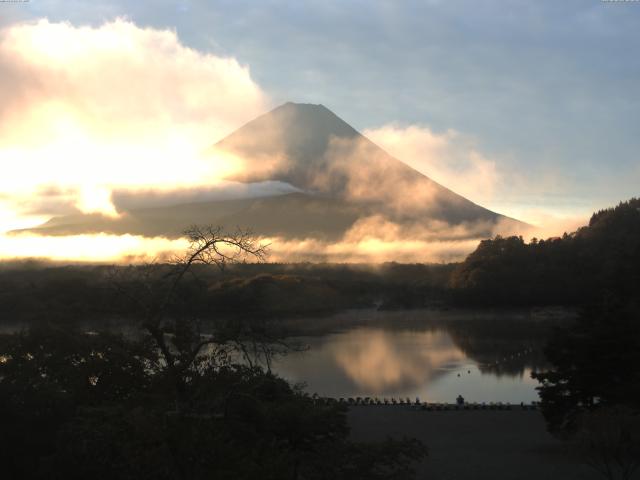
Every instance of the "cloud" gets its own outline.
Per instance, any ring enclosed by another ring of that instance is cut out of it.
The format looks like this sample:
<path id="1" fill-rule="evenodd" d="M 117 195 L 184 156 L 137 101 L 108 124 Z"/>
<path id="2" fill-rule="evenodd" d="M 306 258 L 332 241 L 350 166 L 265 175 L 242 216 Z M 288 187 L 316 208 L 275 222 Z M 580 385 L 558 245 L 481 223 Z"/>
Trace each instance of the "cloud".
<path id="1" fill-rule="evenodd" d="M 429 219 L 422 221 L 418 220 L 401 224 L 393 222 L 381 215 L 371 215 L 357 220 L 344 236 L 344 241 L 361 241 L 365 239 L 378 239 L 386 242 L 402 239 L 413 239 L 432 242 L 437 241 L 450 241 L 474 239 L 481 239 L 495 232 L 501 232 L 505 230 L 500 228 L 501 224 L 491 221 L 482 221 L 464 222 L 453 225 L 443 220 Z"/>
<path id="2" fill-rule="evenodd" d="M 532 227 L 523 230 L 522 225 L 506 218 L 496 223 L 492 221 L 463 222 L 455 225 L 439 220 L 399 224 L 382 215 L 373 215 L 359 219 L 337 242 L 312 237 L 300 239 L 293 239 L 280 236 L 258 238 L 258 242 L 268 246 L 268 260 L 274 262 L 326 262 L 359 263 L 404 262 L 444 263 L 460 261 L 477 248 L 480 240 L 500 234 L 504 236 L 521 234 L 528 239 L 534 236 L 545 238 L 563 234 L 548 221 L 545 227 Z M 43 236 L 24 233 L 0 236 L 0 259 L 48 258 L 58 260 L 76 260 L 100 262 L 145 262 L 169 257 L 183 251 L 187 245 L 186 240 L 132 235 L 93 234 L 60 236 Z"/>
<path id="3" fill-rule="evenodd" d="M 239 167 L 234 158 L 221 155 L 200 155 L 206 148 L 244 122 L 265 110 L 269 103 L 264 91 L 252 80 L 249 70 L 234 59 L 207 54 L 185 47 L 174 31 L 140 27 L 125 19 L 118 19 L 95 27 L 50 22 L 46 20 L 11 25 L 0 31 L 0 71 L 3 87 L 0 91 L 0 155 L 3 160 L 0 190 L 13 196 L 18 210 L 44 212 L 48 209 L 41 188 L 52 185 L 73 193 L 73 206 L 85 212 L 115 213 L 110 201 L 111 190 L 116 187 L 187 186 L 212 184 Z M 58 213 L 61 207 L 53 202 L 47 214 Z M 29 195 L 34 195 L 34 206 L 27 205 Z"/>
<path id="4" fill-rule="evenodd" d="M 11 197 L 10 200 L 19 212 L 26 215 L 64 215 L 80 213 L 76 205 L 79 194 L 79 189 L 59 187 L 55 185 L 43 185 L 36 187 L 38 188 L 27 196 L 21 195 Z"/>
<path id="5" fill-rule="evenodd" d="M 417 125 L 402 127 L 391 124 L 363 131 L 365 135 L 392 155 L 441 184 L 457 193 L 480 203 L 485 203 L 492 200 L 502 179 L 494 160 L 488 158 L 477 150 L 470 139 L 453 130 L 448 130 L 443 133 L 435 133 L 429 127 Z"/>
<path id="6" fill-rule="evenodd" d="M 369 263 L 391 262 L 412 263 L 444 263 L 462 260 L 477 247 L 478 241 L 474 239 L 441 241 L 437 240 L 405 239 L 399 238 L 386 240 L 378 237 L 370 237 L 359 240 L 346 240 L 335 242 L 326 242 L 312 238 L 299 241 L 282 238 L 274 238 L 266 239 L 270 246 L 270 252 L 269 261 L 280 262 L 306 262 Z"/>
<path id="7" fill-rule="evenodd" d="M 226 181 L 221 181 L 217 185 L 187 188 L 147 189 L 115 189 L 112 193 L 111 200 L 118 211 L 201 202 L 247 198 L 256 198 L 286 194 L 301 191 L 288 183 L 277 181 L 269 181 L 250 183 L 245 183 Z"/>
<path id="8" fill-rule="evenodd" d="M 534 238 L 543 239 L 561 236 L 565 233 L 570 233 L 574 232 L 579 228 L 588 224 L 592 212 L 584 213 L 583 214 L 572 212 L 564 214 L 560 212 L 554 213 L 538 208 L 533 207 L 526 209 L 520 209 L 522 215 L 531 221 L 531 225 L 519 233 L 527 240 Z"/>
<path id="9" fill-rule="evenodd" d="M 412 213 L 423 212 L 432 208 L 438 199 L 438 187 L 424 178 L 418 176 L 410 169 L 390 157 L 365 138 L 339 138 L 333 137 L 330 141 L 324 156 L 323 169 L 318 170 L 313 179 L 313 187 L 317 190 L 341 195 L 352 201 L 363 203 L 380 203 L 396 212 Z"/>
<path id="10" fill-rule="evenodd" d="M 463 259 L 476 248 L 480 240 L 495 234 L 509 235 L 514 233 L 514 224 L 506 220 L 496 223 L 489 221 L 463 222 L 454 226 L 440 220 L 399 224 L 380 214 L 359 219 L 337 242 L 314 237 L 295 239 L 279 236 L 260 236 L 257 241 L 268 246 L 268 261 L 279 262 L 323 262 L 376 263 L 393 261 L 411 263 L 420 262 L 435 263 L 459 261 Z M 184 250 L 187 244 L 184 238 L 147 237 L 135 235 L 90 234 L 58 236 L 41 236 L 27 233 L 0 235 L 0 259 L 45 258 L 57 260 L 80 260 L 101 262 L 142 262 L 169 257 Z M 141 197 L 144 202 L 156 201 L 153 196 L 147 199 Z M 133 197 L 132 201 L 139 201 L 139 198 Z"/>
<path id="11" fill-rule="evenodd" d="M 132 263 L 150 261 L 167 258 L 174 252 L 181 252 L 186 249 L 187 243 L 185 239 L 173 240 L 162 238 L 152 238 L 130 235 L 118 235 L 98 234 L 76 235 L 52 237 L 23 234 L 17 235 L 0 235 L 0 259 L 11 259 L 39 258 L 60 261 L 115 262 Z"/>
<path id="12" fill-rule="evenodd" d="M 397 223 L 381 215 L 373 215 L 357 220 L 339 241 L 331 242 L 315 238 L 296 240 L 280 237 L 263 239 L 270 245 L 270 261 L 295 262 L 309 261 L 324 262 L 375 263 L 395 261 L 409 263 L 419 262 L 436 263 L 461 261 L 470 253 L 476 249 L 480 240 L 499 234 L 504 236 L 516 234 L 523 226 L 506 218 L 496 223 L 489 221 L 464 222 L 454 225 L 441 220 L 433 220 L 410 223 Z"/>
<path id="13" fill-rule="evenodd" d="M 369 138 L 391 154 L 439 183 L 471 200 L 495 211 L 530 224 L 530 226 L 521 225 L 514 229 L 514 225 L 507 222 L 489 228 L 490 234 L 517 234 L 529 239 L 533 237 L 546 238 L 574 231 L 580 226 L 586 224 L 591 211 L 603 206 L 593 202 L 586 202 L 566 193 L 571 191 L 570 181 L 556 167 L 532 165 L 525 170 L 514 170 L 513 165 L 501 164 L 480 152 L 471 138 L 454 130 L 438 133 L 425 126 L 413 125 L 402 127 L 391 124 L 364 131 Z"/>

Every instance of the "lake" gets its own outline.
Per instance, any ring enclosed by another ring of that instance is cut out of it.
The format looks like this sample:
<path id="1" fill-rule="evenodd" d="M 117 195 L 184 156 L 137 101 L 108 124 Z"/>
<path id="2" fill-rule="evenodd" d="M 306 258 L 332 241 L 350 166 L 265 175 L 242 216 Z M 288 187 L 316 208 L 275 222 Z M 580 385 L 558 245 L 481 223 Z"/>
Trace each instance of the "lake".
<path id="1" fill-rule="evenodd" d="M 272 369 L 291 382 L 304 382 L 306 391 L 328 397 L 406 397 L 431 402 L 454 402 L 459 393 L 469 402 L 506 402 L 515 403 L 537 401 L 536 381 L 530 378 L 531 372 L 545 367 L 543 347 L 551 327 L 569 319 L 571 315 L 556 311 L 500 312 L 438 311 L 431 310 L 386 312 L 368 310 L 346 312 L 328 317 L 298 319 L 291 324 L 300 329 L 301 333 L 288 339 L 304 348 L 275 359 Z"/>
<path id="2" fill-rule="evenodd" d="M 408 310 L 400 311 L 355 310 L 327 316 L 298 318 L 282 321 L 286 331 L 290 332 L 287 342 L 299 348 L 273 360 L 272 370 L 293 383 L 304 383 L 306 391 L 331 398 L 350 397 L 408 398 L 431 402 L 453 402 L 459 394 L 468 402 L 506 402 L 515 403 L 537 401 L 536 382 L 531 377 L 531 372 L 545 367 L 543 349 L 551 328 L 575 318 L 572 313 L 558 309 L 525 311 Z M 136 336 L 139 331 L 125 322 L 115 321 L 107 324 L 110 330 Z M 3 325 L 0 334 L 19 331 L 26 325 Z M 94 330 L 106 325 L 89 322 L 84 328 Z"/>

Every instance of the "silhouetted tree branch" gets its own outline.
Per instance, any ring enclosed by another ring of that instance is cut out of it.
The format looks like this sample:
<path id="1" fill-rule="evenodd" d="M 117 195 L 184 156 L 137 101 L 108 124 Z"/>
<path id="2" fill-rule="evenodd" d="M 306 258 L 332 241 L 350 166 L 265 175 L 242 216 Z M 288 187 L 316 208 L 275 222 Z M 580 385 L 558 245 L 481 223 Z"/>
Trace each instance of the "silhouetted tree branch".
<path id="1" fill-rule="evenodd" d="M 225 233 L 220 227 L 204 226 L 192 226 L 184 232 L 189 244 L 184 254 L 174 257 L 167 263 L 152 262 L 141 266 L 112 269 L 110 277 L 111 283 L 117 292 L 129 302 L 140 321 L 141 326 L 153 340 L 161 357 L 160 364 L 176 388 L 176 405 L 181 403 L 180 398 L 183 391 L 186 372 L 194 366 L 197 359 L 205 347 L 228 342 L 228 329 L 219 337 L 204 337 L 200 329 L 201 319 L 196 315 L 190 315 L 185 305 L 180 301 L 179 292 L 185 281 L 187 274 L 192 273 L 196 265 L 214 266 L 222 269 L 230 263 L 244 262 L 248 259 L 261 262 L 267 257 L 267 246 L 259 243 L 250 231 L 239 229 L 231 234 Z"/>

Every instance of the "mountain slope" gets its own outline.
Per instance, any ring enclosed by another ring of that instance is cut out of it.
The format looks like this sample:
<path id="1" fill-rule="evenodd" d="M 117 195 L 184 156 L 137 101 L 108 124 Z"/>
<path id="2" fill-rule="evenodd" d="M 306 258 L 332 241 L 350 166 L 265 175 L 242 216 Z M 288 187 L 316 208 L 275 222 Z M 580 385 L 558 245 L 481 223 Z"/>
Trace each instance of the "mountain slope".
<path id="1" fill-rule="evenodd" d="M 251 121 L 212 147 L 211 155 L 221 151 L 239 158 L 244 165 L 243 171 L 227 180 L 248 183 L 275 181 L 292 185 L 297 192 L 257 198 L 192 202 L 152 208 L 119 208 L 121 216 L 117 218 L 82 214 L 57 217 L 30 231 L 52 235 L 62 235 L 99 232 L 174 237 L 191 224 L 216 224 L 227 228 L 250 227 L 256 234 L 294 238 L 338 239 L 360 220 L 374 217 L 404 228 L 429 227 L 437 223 L 440 232 L 447 226 L 459 226 L 457 235 L 464 237 L 467 228 L 469 238 L 490 236 L 496 223 L 512 222 L 514 226 L 524 225 L 486 209 L 449 190 L 388 154 L 322 105 L 287 103 Z"/>
<path id="2" fill-rule="evenodd" d="M 417 211 L 453 223 L 480 220 L 497 220 L 500 216 L 469 201 L 388 154 L 322 105 L 287 103 L 250 122 L 219 142 L 215 148 L 235 154 L 247 161 L 245 171 L 232 179 L 245 182 L 276 180 L 289 183 L 301 190 L 357 202 L 384 205 L 409 206 L 407 216 L 415 216 Z M 415 198 L 401 199 L 397 196 L 410 196 Z"/>
<path id="3" fill-rule="evenodd" d="M 152 237 L 161 236 L 172 238 L 180 237 L 185 229 L 191 225 L 222 225 L 232 230 L 237 227 L 250 229 L 257 234 L 268 236 L 281 236 L 295 238 L 314 237 L 332 239 L 337 239 L 356 221 L 362 212 L 338 200 L 317 197 L 299 193 L 293 193 L 279 196 L 234 200 L 223 200 L 183 204 L 163 207 L 134 209 L 123 213 L 120 217 L 114 218 L 96 214 L 83 214 L 55 217 L 42 225 L 29 231 L 47 235 L 70 235 L 87 233 L 134 234 Z"/>

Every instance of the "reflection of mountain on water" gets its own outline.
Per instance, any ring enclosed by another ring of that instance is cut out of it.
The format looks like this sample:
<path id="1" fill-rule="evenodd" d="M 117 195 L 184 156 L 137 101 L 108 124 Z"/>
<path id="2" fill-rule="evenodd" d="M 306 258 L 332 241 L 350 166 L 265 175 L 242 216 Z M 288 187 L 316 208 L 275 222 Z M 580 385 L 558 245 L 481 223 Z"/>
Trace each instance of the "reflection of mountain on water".
<path id="1" fill-rule="evenodd" d="M 357 327 L 347 331 L 312 337 L 306 337 L 302 340 L 309 345 L 309 349 L 301 353 L 294 353 L 277 360 L 275 370 L 289 379 L 305 381 L 313 392 L 331 396 L 366 395 L 395 395 L 399 392 L 413 391 L 431 383 L 449 372 L 452 367 L 462 365 L 467 360 L 463 352 L 456 347 L 448 334 L 439 330 L 412 331 L 370 327 Z"/>
<path id="2" fill-rule="evenodd" d="M 497 313 L 422 311 L 384 312 L 355 312 L 351 311 L 322 319 L 307 319 L 299 323 L 307 327 L 303 341 L 311 346 L 307 352 L 280 360 L 278 370 L 290 378 L 307 381 L 311 390 L 329 396 L 360 395 L 433 395 L 436 390 L 452 401 L 458 391 L 466 392 L 469 398 L 487 398 L 491 401 L 504 400 L 513 390 L 515 398 L 535 400 L 535 382 L 530 379 L 530 372 L 544 366 L 542 348 L 550 328 L 558 323 L 558 319 L 542 319 L 519 313 Z"/>
<path id="3" fill-rule="evenodd" d="M 363 328 L 343 334 L 343 342 L 331 346 L 336 363 L 354 383 L 364 390 L 369 391 L 373 394 L 383 394 L 388 391 L 406 390 L 430 381 L 448 366 L 458 364 L 464 360 L 465 356 L 453 343 L 448 335 L 439 331 L 413 332 Z"/>

